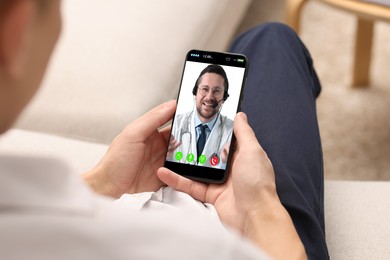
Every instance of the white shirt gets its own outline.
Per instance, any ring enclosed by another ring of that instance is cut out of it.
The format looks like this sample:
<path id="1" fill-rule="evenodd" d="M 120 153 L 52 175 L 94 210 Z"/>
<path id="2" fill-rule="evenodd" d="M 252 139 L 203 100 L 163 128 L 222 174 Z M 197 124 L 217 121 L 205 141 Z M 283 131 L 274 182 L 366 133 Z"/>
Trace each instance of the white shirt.
<path id="1" fill-rule="evenodd" d="M 256 247 L 236 234 L 225 229 L 220 222 L 213 207 L 197 202 L 187 195 L 168 188 L 156 192 L 128 195 L 117 201 L 94 194 L 68 166 L 57 159 L 0 156 L 0 259 L 95 259 L 263 259 L 267 259 Z"/>
<path id="2" fill-rule="evenodd" d="M 201 133 L 200 128 L 197 126 L 203 125 L 203 123 L 199 118 L 198 113 L 196 112 L 194 112 L 194 124 L 196 131 L 196 136 L 197 136 L 196 140 L 198 140 Z M 218 117 L 218 115 L 216 115 L 213 119 L 206 123 L 204 123 L 208 127 L 206 130 L 206 140 L 207 140 L 215 124 Z"/>

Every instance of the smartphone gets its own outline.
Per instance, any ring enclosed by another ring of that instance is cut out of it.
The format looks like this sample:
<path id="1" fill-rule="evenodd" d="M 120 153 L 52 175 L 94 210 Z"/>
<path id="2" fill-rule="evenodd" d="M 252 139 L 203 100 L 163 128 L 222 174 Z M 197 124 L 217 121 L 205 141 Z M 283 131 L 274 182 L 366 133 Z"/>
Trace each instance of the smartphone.
<path id="1" fill-rule="evenodd" d="M 177 100 L 177 108 L 172 123 L 171 133 L 164 166 L 181 175 L 194 180 L 210 183 L 223 183 L 227 178 L 232 151 L 232 146 L 235 140 L 233 130 L 233 121 L 236 114 L 241 108 L 241 101 L 246 79 L 248 63 L 247 58 L 240 54 L 216 52 L 197 50 L 192 50 L 187 53 Z"/>

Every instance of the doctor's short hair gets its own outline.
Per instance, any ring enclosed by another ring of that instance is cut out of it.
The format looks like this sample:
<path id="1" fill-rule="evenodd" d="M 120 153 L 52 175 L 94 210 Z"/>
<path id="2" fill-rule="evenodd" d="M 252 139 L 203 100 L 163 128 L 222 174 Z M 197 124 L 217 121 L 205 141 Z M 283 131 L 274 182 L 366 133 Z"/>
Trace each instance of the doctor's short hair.
<path id="1" fill-rule="evenodd" d="M 229 96 L 228 91 L 229 84 L 227 76 L 225 71 L 222 67 L 222 66 L 214 64 L 211 64 L 202 70 L 199 76 L 196 81 L 195 85 L 192 92 L 194 96 L 197 94 L 198 87 L 200 82 L 203 75 L 207 73 L 214 73 L 220 75 L 224 80 L 224 93 L 223 100 L 226 101 L 226 100 Z"/>

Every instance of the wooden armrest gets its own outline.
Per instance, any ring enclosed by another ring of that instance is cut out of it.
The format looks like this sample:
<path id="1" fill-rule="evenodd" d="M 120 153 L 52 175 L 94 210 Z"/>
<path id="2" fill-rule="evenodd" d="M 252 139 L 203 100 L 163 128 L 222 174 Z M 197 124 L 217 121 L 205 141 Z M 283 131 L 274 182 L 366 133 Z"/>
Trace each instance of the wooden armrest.
<path id="1" fill-rule="evenodd" d="M 344 1 L 336 0 L 317 0 L 328 4 L 335 7 L 342 9 L 346 11 L 351 12 L 362 18 L 366 19 L 375 20 L 380 20 L 390 22 L 390 7 L 385 7 L 387 6 L 367 2 L 356 0 L 342 0 Z"/>

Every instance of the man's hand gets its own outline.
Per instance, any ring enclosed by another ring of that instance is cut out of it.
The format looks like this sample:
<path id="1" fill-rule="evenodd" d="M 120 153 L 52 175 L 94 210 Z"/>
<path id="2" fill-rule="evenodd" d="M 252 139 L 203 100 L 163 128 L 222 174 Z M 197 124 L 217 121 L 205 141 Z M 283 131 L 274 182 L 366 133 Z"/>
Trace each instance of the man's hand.
<path id="1" fill-rule="evenodd" d="M 224 146 L 221 153 L 221 159 L 222 163 L 226 164 L 227 162 L 229 151 L 230 146 L 231 142 L 227 142 Z"/>
<path id="2" fill-rule="evenodd" d="M 88 184 L 98 193 L 118 198 L 124 193 L 133 193 L 157 190 L 164 184 L 156 177 L 156 170 L 163 165 L 167 146 L 167 142 L 170 132 L 170 127 L 164 128 L 161 132 L 157 129 L 172 119 L 176 106 L 176 101 L 170 101 L 156 107 L 127 126 L 114 140 L 110 146 L 106 154 L 98 165 L 93 169 L 83 175 Z"/>
<path id="3" fill-rule="evenodd" d="M 242 216 L 253 210 L 258 208 L 259 202 L 271 199 L 277 199 L 274 174 L 272 165 L 267 156 L 257 141 L 254 133 L 247 123 L 245 114 L 241 113 L 236 116 L 234 127 L 235 134 L 237 139 L 237 145 L 228 179 L 223 185 L 213 184 L 206 184 L 190 180 L 174 173 L 166 168 L 162 168 L 158 170 L 157 174 L 160 179 L 168 185 L 176 189 L 187 193 L 196 199 L 205 202 L 213 204 L 215 206 L 222 221 L 243 231 L 243 223 Z"/>
<path id="4" fill-rule="evenodd" d="M 228 179 L 224 184 L 220 185 L 199 183 L 180 176 L 165 168 L 160 168 L 157 173 L 158 177 L 169 186 L 189 194 L 196 199 L 214 205 L 222 222 L 239 230 L 242 234 L 255 242 L 264 250 L 277 259 L 305 259 L 306 255 L 302 243 L 297 234 L 289 215 L 280 202 L 277 194 L 273 167 L 265 152 L 257 141 L 255 134 L 248 124 L 245 114 L 240 113 L 235 117 L 234 130 L 237 141 L 237 146 L 233 158 Z"/>

